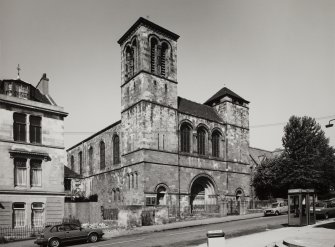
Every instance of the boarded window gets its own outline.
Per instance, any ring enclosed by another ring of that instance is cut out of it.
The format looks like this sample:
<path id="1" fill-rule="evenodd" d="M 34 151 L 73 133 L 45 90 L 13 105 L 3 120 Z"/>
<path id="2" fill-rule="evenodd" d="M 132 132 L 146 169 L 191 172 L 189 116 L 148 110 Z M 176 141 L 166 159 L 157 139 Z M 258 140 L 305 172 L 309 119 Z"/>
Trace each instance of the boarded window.
<path id="1" fill-rule="evenodd" d="M 146 199 L 146 206 L 151 206 L 156 205 L 156 196 L 147 196 Z"/>
<path id="2" fill-rule="evenodd" d="M 30 139 L 30 143 L 41 143 L 41 117 L 34 116 L 30 116 L 29 118 L 30 122 L 30 126 L 29 128 L 30 134 L 29 132 Z"/>
<path id="3" fill-rule="evenodd" d="M 13 128 L 14 141 L 18 141 L 25 142 L 26 140 L 26 115 L 24 114 L 18 113 L 14 113 L 13 117 L 14 119 L 14 130 Z"/>

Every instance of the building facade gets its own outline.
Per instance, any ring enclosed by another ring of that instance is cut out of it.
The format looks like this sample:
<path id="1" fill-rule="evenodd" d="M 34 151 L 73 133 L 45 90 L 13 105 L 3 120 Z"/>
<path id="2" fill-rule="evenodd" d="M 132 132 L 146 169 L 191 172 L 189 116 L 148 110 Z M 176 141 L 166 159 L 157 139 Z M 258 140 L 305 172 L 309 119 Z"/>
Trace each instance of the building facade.
<path id="1" fill-rule="evenodd" d="M 58 222 L 62 220 L 64 213 L 64 166 L 66 162 L 66 152 L 64 146 L 64 119 L 67 115 L 62 108 L 56 104 L 49 94 L 48 89 L 49 80 L 45 73 L 36 87 L 19 79 L 13 80 L 0 80 L 0 179 L 0 227 L 21 227 L 28 226 L 37 227 L 41 226 L 46 222 Z"/>
<path id="2" fill-rule="evenodd" d="M 68 167 L 82 177 L 76 181 L 77 187 L 72 187 L 73 191 L 83 190 L 86 196 L 97 194 L 100 205 L 106 208 L 111 208 L 123 205 L 162 205 L 177 206 L 181 211 L 186 208 L 194 209 L 216 204 L 221 200 L 235 200 L 248 199 L 250 195 L 249 115 L 249 102 L 230 90 L 224 87 L 202 104 L 178 97 L 177 62 L 177 45 L 178 35 L 141 17 L 118 41 L 121 49 L 121 120 L 107 127 L 68 149 Z"/>

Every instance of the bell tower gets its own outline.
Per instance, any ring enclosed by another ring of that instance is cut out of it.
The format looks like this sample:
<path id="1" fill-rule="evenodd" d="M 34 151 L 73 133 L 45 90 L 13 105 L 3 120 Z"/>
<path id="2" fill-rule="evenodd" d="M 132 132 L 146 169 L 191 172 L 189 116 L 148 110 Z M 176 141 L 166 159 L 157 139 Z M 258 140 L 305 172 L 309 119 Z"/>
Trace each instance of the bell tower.
<path id="1" fill-rule="evenodd" d="M 141 17 L 136 22 L 118 41 L 121 48 L 121 75 L 122 111 L 134 104 L 142 100 L 146 100 L 176 108 L 177 104 L 177 40 L 179 36 L 164 28 Z"/>
<path id="2" fill-rule="evenodd" d="M 177 45 L 178 35 L 148 20 L 141 17 L 130 28 L 118 41 L 121 48 L 121 111 L 122 125 L 124 133 L 123 148 L 125 154 L 140 149 L 155 149 L 169 151 L 177 151 L 177 136 L 176 134 L 177 124 Z"/>

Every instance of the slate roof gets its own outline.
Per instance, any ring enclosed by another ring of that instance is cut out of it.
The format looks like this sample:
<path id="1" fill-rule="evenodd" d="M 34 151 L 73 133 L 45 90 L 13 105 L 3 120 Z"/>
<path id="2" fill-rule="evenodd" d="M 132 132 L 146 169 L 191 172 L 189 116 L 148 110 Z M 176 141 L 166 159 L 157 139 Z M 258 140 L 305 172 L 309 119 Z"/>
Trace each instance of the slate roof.
<path id="1" fill-rule="evenodd" d="M 198 103 L 179 97 L 178 98 L 178 110 L 183 113 L 189 114 L 194 116 L 199 117 L 218 122 L 222 122 L 223 121 L 217 113 L 212 107 L 202 104 Z"/>
<path id="2" fill-rule="evenodd" d="M 3 94 L 4 86 L 4 82 L 10 82 L 23 84 L 28 86 L 29 88 L 29 100 L 31 100 L 47 104 L 52 105 L 52 104 L 56 105 L 54 101 L 52 103 L 52 99 L 50 99 L 40 92 L 39 89 L 36 88 L 32 85 L 26 82 L 19 79 L 7 79 L 3 80 L 0 80 L 0 93 Z"/>
<path id="3" fill-rule="evenodd" d="M 121 45 L 128 37 L 133 31 L 135 29 L 140 25 L 147 26 L 154 30 L 162 33 L 166 35 L 176 41 L 179 37 L 180 36 L 176 34 L 154 23 L 142 17 L 140 17 L 128 30 L 117 42 Z"/>
<path id="4" fill-rule="evenodd" d="M 70 167 L 64 166 L 64 177 L 67 178 L 80 178 L 80 175 L 69 168 Z"/>
<path id="5" fill-rule="evenodd" d="M 241 97 L 229 89 L 225 87 L 224 87 L 220 90 L 204 103 L 206 105 L 210 105 L 214 102 L 217 101 L 226 96 L 229 96 L 234 99 L 240 101 L 244 103 L 248 103 L 250 102 L 246 100 Z"/>

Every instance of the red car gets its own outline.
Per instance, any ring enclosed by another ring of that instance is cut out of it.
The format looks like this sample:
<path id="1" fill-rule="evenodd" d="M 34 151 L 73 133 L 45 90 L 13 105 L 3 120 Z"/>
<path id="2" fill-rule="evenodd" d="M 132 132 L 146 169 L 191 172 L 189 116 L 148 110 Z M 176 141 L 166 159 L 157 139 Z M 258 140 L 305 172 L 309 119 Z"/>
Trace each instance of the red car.
<path id="1" fill-rule="evenodd" d="M 34 243 L 41 246 L 58 247 L 63 243 L 75 241 L 79 241 L 84 240 L 94 243 L 101 239 L 104 234 L 101 229 L 84 229 L 77 225 L 73 224 L 63 223 L 65 224 L 61 224 L 52 226 L 46 226 L 41 234 L 38 235 Z"/>

